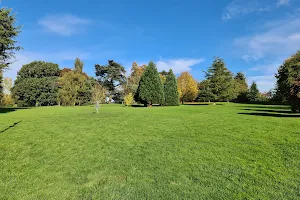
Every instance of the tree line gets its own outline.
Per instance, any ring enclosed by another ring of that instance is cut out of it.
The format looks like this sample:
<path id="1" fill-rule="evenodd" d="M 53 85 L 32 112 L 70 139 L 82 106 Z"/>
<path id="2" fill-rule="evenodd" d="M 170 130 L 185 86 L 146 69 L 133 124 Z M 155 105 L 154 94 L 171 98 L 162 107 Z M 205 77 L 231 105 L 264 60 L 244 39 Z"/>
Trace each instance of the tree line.
<path id="1" fill-rule="evenodd" d="M 111 60 L 105 65 L 95 65 L 96 78 L 91 77 L 83 72 L 84 63 L 78 58 L 75 61 L 73 69 L 65 68 L 61 70 L 58 65 L 50 62 L 37 61 L 24 65 L 19 72 L 13 87 L 11 79 L 7 78 L 3 79 L 3 71 L 9 67 L 14 58 L 14 54 L 22 48 L 18 46 L 16 38 L 20 32 L 21 27 L 15 25 L 16 20 L 15 15 L 11 14 L 11 9 L 1 8 L 0 11 L 0 105 L 13 105 L 15 102 L 18 106 L 57 105 L 84 105 L 93 102 L 103 102 L 107 96 L 117 102 L 125 102 L 126 105 L 131 105 L 135 102 L 149 106 L 156 104 L 169 106 L 174 105 L 179 105 L 179 102 L 192 101 L 229 101 L 240 102 L 273 101 L 277 103 L 290 104 L 293 112 L 300 112 L 300 51 L 283 62 L 275 76 L 277 80 L 276 87 L 272 93 L 264 94 L 260 93 L 255 82 L 249 87 L 247 86 L 245 75 L 240 72 L 234 75 L 226 66 L 222 58 L 216 57 L 211 65 L 205 73 L 205 80 L 198 82 L 187 72 L 183 72 L 177 79 L 171 69 L 168 73 L 167 71 L 158 72 L 154 62 L 149 62 L 149 64 L 140 66 L 136 63 L 133 64 L 129 77 L 126 77 L 125 70 L 122 65 Z M 3 94 L 4 91 L 11 91 L 11 94 Z"/>

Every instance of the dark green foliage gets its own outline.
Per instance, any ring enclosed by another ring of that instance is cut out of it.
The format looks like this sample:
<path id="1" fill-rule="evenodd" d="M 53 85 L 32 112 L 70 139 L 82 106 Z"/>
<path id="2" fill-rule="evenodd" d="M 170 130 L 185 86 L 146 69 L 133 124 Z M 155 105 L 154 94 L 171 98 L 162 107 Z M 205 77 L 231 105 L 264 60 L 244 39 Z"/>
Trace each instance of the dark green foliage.
<path id="1" fill-rule="evenodd" d="M 19 107 L 28 106 L 36 106 L 37 104 L 43 106 L 56 105 L 57 99 L 58 86 L 57 85 L 57 77 L 45 77 L 41 78 L 26 78 L 19 81 L 18 82 L 12 89 L 12 97 L 13 95 L 15 101 Z"/>
<path id="2" fill-rule="evenodd" d="M 55 76 L 59 76 L 59 66 L 56 64 L 49 62 L 39 61 L 35 61 L 28 64 L 23 65 L 21 69 L 19 70 L 18 74 L 17 79 L 30 78 L 39 78 Z"/>
<path id="3" fill-rule="evenodd" d="M 206 80 L 199 82 L 198 85 L 199 91 L 198 95 L 196 99 L 196 101 L 201 102 L 205 102 L 216 101 L 217 98 L 215 94 L 214 95 L 212 91 L 209 87 L 209 83 L 208 85 L 209 82 Z"/>
<path id="4" fill-rule="evenodd" d="M 259 97 L 259 91 L 257 87 L 257 85 L 253 80 L 253 82 L 250 87 L 248 94 L 248 97 L 249 101 L 257 101 Z"/>
<path id="5" fill-rule="evenodd" d="M 11 14 L 11 9 L 1 8 L 0 11 L 0 63 L 0 70 L 4 69 L 4 68 L 8 67 L 14 56 L 15 51 L 17 51 L 21 49 L 21 47 L 19 46 L 15 46 L 16 42 L 18 42 L 14 39 L 17 37 L 20 32 L 20 26 L 15 27 L 15 25 L 14 25 L 16 21 L 15 16 Z"/>
<path id="6" fill-rule="evenodd" d="M 248 85 L 247 85 L 245 76 L 242 72 L 238 72 L 235 77 L 234 79 L 235 83 L 235 88 L 237 95 L 237 99 L 236 97 L 235 101 L 238 102 L 244 103 L 248 101 L 247 95 L 248 93 Z"/>
<path id="7" fill-rule="evenodd" d="M 24 65 L 23 66 L 18 73 L 18 75 L 13 88 L 12 89 L 12 95 L 14 99 L 18 106 L 31 106 L 40 105 L 44 106 L 51 105 L 55 105 L 57 101 L 57 95 L 58 89 L 57 80 L 59 73 L 59 69 L 57 64 L 40 61 L 34 61 L 34 62 Z"/>
<path id="8" fill-rule="evenodd" d="M 144 105 L 161 104 L 163 103 L 164 97 L 163 86 L 156 67 L 154 63 L 151 61 L 144 71 L 139 83 L 139 86 L 136 95 L 136 101 L 143 103 Z"/>
<path id="9" fill-rule="evenodd" d="M 2 76 L 3 70 L 3 69 L 8 68 L 14 57 L 15 51 L 21 50 L 21 46 L 15 46 L 16 42 L 18 42 L 14 39 L 17 37 L 20 32 L 20 26 L 15 26 L 16 19 L 14 15 L 11 14 L 11 9 L 1 8 L 0 11 L 0 106 L 3 99 L 3 89 L 2 84 L 3 74 Z"/>
<path id="10" fill-rule="evenodd" d="M 288 59 L 279 67 L 278 72 L 276 75 L 277 80 L 276 97 L 278 99 L 283 102 L 289 102 L 292 106 L 292 110 L 297 112 L 298 108 L 298 99 L 300 96 L 298 97 L 298 95 L 296 91 L 298 86 L 297 86 L 300 76 L 300 51 L 299 51 L 294 55 L 292 56 Z"/>
<path id="11" fill-rule="evenodd" d="M 216 57 L 212 65 L 208 70 L 206 73 L 207 82 L 208 86 L 213 94 L 216 96 L 216 100 L 219 101 L 228 101 L 234 99 L 237 95 L 236 96 L 236 91 L 234 87 L 234 82 L 232 74 L 226 67 L 224 62 L 222 58 Z"/>
<path id="12" fill-rule="evenodd" d="M 118 63 L 114 62 L 113 60 L 109 60 L 107 65 L 102 65 L 96 64 L 95 67 L 96 75 L 100 84 L 106 88 L 110 93 L 111 96 L 113 96 L 113 99 L 116 100 L 120 99 L 120 92 L 116 90 L 118 89 L 116 88 L 123 86 L 126 82 L 126 78 L 125 74 L 126 72 L 123 66 Z"/>
<path id="13" fill-rule="evenodd" d="M 164 105 L 169 106 L 179 106 L 179 95 L 177 85 L 177 80 L 171 68 L 168 73 L 166 75 L 166 81 L 164 85 L 164 96 L 165 100 L 164 101 Z"/>
<path id="14" fill-rule="evenodd" d="M 3 97 L 3 84 L 2 86 L 3 78 L 2 72 L 0 69 L 0 107 L 2 105 Z"/>
<path id="15" fill-rule="evenodd" d="M 95 84 L 96 80 L 94 78 L 90 77 L 89 78 L 85 80 L 85 87 L 82 87 L 85 89 L 80 88 L 78 91 L 77 104 L 80 105 L 86 105 L 92 103 L 91 100 L 92 98 L 93 88 Z"/>

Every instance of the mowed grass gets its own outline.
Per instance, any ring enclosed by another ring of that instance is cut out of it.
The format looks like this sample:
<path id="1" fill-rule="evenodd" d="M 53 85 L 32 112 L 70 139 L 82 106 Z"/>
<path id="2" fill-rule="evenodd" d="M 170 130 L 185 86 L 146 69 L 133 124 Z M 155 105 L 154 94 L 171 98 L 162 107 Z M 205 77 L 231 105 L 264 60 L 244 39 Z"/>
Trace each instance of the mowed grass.
<path id="1" fill-rule="evenodd" d="M 186 105 L 178 107 L 126 108 L 119 105 L 104 105 L 97 114 L 92 106 L 80 107 L 46 107 L 27 109 L 0 109 L 0 199 L 300 199 L 300 116 L 289 114 L 289 107 L 256 105 L 226 104 L 220 105 Z"/>

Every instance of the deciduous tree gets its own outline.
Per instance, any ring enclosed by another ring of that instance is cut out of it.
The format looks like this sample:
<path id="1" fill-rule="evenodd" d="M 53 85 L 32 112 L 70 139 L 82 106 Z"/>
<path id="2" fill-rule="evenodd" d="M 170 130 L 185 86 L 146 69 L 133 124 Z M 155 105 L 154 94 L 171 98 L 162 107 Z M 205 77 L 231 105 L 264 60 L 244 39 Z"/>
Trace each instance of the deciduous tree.
<path id="1" fill-rule="evenodd" d="M 298 104 L 299 100 L 297 99 L 298 95 L 297 91 L 299 78 L 300 78 L 300 51 L 297 52 L 297 53 L 289 58 L 280 66 L 276 75 L 277 81 L 276 96 L 280 101 L 284 102 L 288 102 L 291 104 L 293 113 L 294 112 L 300 112 L 299 109 Z"/>
<path id="2" fill-rule="evenodd" d="M 13 88 L 12 89 L 12 96 L 19 107 L 20 106 L 34 106 L 38 104 L 44 106 L 51 105 L 55 105 L 56 103 L 58 88 L 57 84 L 57 80 L 59 73 L 59 69 L 57 64 L 40 61 L 35 61 L 33 62 L 22 66 L 22 67 L 19 71 Z"/>
<path id="3" fill-rule="evenodd" d="M 180 96 L 180 100 L 183 104 L 186 101 L 193 101 L 197 96 L 198 92 L 198 88 L 197 83 L 193 78 L 191 74 L 187 72 L 183 72 L 178 78 L 177 81 L 178 87 L 178 91 Z"/>

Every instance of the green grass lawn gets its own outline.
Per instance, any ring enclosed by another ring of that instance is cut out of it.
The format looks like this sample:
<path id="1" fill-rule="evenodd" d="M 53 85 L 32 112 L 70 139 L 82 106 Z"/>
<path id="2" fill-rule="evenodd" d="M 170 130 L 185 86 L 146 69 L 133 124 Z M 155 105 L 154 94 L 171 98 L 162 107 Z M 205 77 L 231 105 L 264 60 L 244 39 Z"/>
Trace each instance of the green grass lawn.
<path id="1" fill-rule="evenodd" d="M 186 105 L 178 107 L 154 107 L 150 108 L 136 107 L 129 108 L 118 105 L 104 105 L 97 114 L 92 106 L 78 107 L 46 107 L 27 109 L 0 109 L 0 199 L 193 199 L 300 199 L 300 116 L 290 114 L 289 108 L 280 106 L 229 104 L 223 105 Z"/>

